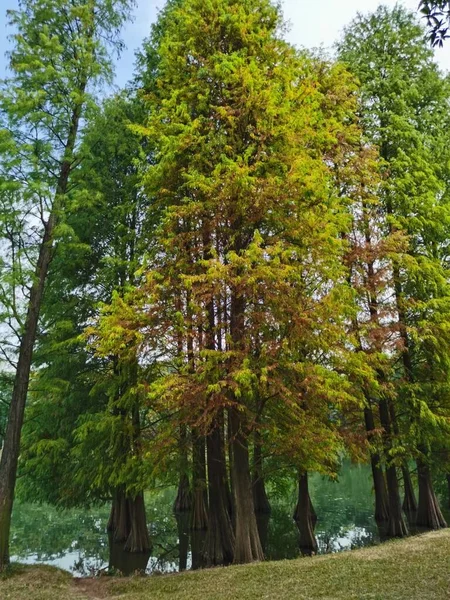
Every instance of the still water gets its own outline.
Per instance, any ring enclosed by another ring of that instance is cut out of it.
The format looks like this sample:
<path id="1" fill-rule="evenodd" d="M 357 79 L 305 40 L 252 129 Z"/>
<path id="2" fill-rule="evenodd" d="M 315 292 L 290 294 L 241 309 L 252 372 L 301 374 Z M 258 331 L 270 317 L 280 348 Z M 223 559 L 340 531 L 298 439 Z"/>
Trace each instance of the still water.
<path id="1" fill-rule="evenodd" d="M 176 520 L 172 513 L 172 506 L 175 494 L 174 488 L 150 493 L 146 498 L 148 519 L 153 543 L 153 550 L 146 566 L 146 557 L 121 553 L 119 548 L 110 547 L 106 527 L 109 515 L 109 505 L 90 510 L 76 509 L 62 511 L 48 506 L 16 503 L 13 516 L 11 551 L 14 560 L 26 563 L 46 563 L 62 568 L 79 577 L 97 574 L 108 569 L 108 564 L 112 561 L 124 573 L 146 568 L 147 573 L 178 571 L 180 567 L 189 568 L 198 561 L 198 549 L 202 545 L 201 532 L 191 537 L 186 519 Z M 310 493 L 318 518 L 316 533 L 320 553 L 335 552 L 373 544 L 379 542 L 378 530 L 373 517 L 373 508 L 372 480 L 369 466 L 344 464 L 338 481 L 334 482 L 317 474 L 310 476 Z M 296 502 L 296 491 L 293 487 L 288 491 L 280 492 L 271 498 L 272 512 L 270 519 L 260 523 L 260 531 L 267 558 L 271 560 L 293 558 L 299 556 L 298 541 L 298 531 L 291 516 Z"/>

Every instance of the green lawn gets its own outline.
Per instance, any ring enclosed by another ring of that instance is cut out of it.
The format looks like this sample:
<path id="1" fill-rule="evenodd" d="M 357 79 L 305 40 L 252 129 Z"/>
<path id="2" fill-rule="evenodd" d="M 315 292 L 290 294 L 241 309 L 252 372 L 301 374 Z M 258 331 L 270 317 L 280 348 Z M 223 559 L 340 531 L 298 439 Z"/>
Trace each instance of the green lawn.
<path id="1" fill-rule="evenodd" d="M 271 562 L 163 576 L 124 578 L 101 578 L 74 581 L 68 574 L 46 566 L 33 567 L 14 566 L 11 575 L 0 579 L 0 600 L 92 600 L 96 599 L 149 600 L 161 599 L 182 600 L 242 600 L 253 599 L 300 600 L 304 599 L 371 600 L 437 600 L 450 599 L 450 529 L 360 550 L 340 554 L 278 562 Z"/>

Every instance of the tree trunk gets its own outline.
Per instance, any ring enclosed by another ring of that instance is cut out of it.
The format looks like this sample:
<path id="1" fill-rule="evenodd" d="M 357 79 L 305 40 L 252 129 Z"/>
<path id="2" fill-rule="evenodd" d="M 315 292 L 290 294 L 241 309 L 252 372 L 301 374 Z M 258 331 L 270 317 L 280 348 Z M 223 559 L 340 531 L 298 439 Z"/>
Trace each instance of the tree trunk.
<path id="1" fill-rule="evenodd" d="M 231 415 L 233 462 L 233 475 L 236 518 L 234 563 L 246 563 L 263 560 L 264 556 L 259 537 L 257 523 L 254 510 L 249 460 L 248 441 L 242 430 L 241 416 L 238 408 L 230 408 Z"/>
<path id="2" fill-rule="evenodd" d="M 402 471 L 404 486 L 404 494 L 403 509 L 405 513 L 409 516 L 414 516 L 418 509 L 417 503 L 412 482 L 411 475 L 408 468 L 405 463 L 402 467 Z"/>
<path id="3" fill-rule="evenodd" d="M 125 543 L 124 549 L 129 552 L 134 553 L 144 553 L 150 551 L 152 546 L 151 545 L 147 526 L 145 509 L 144 496 L 142 492 L 135 497 L 127 499 L 130 518 L 130 529 L 128 537 Z"/>
<path id="4" fill-rule="evenodd" d="M 300 500 L 301 491 L 301 487 L 299 483 L 298 488 L 298 493 L 297 502 L 296 506 L 294 510 L 293 517 L 294 521 L 299 522 L 302 520 L 301 511 L 302 513 L 303 507 L 302 509 L 303 504 Z M 312 503 L 310 495 L 308 490 L 309 505 L 309 513 L 312 525 L 313 531 L 314 531 L 318 518 L 317 514 Z M 308 484 L 308 488 L 309 490 L 309 482 Z"/>
<path id="5" fill-rule="evenodd" d="M 227 491 L 226 470 L 224 451 L 221 439 L 220 426 L 216 423 L 212 431 L 207 438 L 208 472 L 209 505 L 208 520 L 208 529 L 205 544 L 205 558 L 208 566 L 227 565 L 233 561 L 234 549 L 234 536 L 229 511 Z"/>
<path id="6" fill-rule="evenodd" d="M 371 451 L 370 456 L 371 466 L 374 486 L 375 498 L 375 520 L 378 522 L 387 522 L 389 518 L 389 510 L 388 499 L 385 480 L 381 464 L 381 459 L 379 453 L 375 451 Z M 368 440 L 370 443 L 375 429 L 375 424 L 372 409 L 369 407 L 365 407 L 364 412 L 365 424 Z"/>
<path id="7" fill-rule="evenodd" d="M 408 518 L 408 521 L 415 521 L 415 514 L 417 510 L 417 504 L 410 474 L 407 464 L 404 461 L 401 467 L 404 486 L 404 498 L 402 507 Z M 393 402 L 390 400 L 388 404 L 393 430 L 396 436 L 399 436 L 399 429 L 395 412 L 395 408 Z M 410 364 L 408 360 L 407 360 L 406 364 Z"/>
<path id="8" fill-rule="evenodd" d="M 111 510 L 107 528 L 113 535 L 113 539 L 115 543 L 125 542 L 128 536 L 130 527 L 128 511 L 126 505 L 125 492 L 119 487 L 115 492 L 113 497 Z"/>
<path id="9" fill-rule="evenodd" d="M 192 564 L 192 570 L 197 570 L 206 567 L 204 547 L 205 548 L 206 530 L 191 530 L 191 542 Z"/>
<path id="10" fill-rule="evenodd" d="M 419 491 L 419 497 L 416 526 L 431 530 L 435 530 L 447 527 L 447 524 L 443 516 L 433 488 L 430 469 L 422 460 L 417 460 Z"/>
<path id="11" fill-rule="evenodd" d="M 396 467 L 392 462 L 389 462 L 386 468 L 389 512 L 389 517 L 385 534 L 389 537 L 403 537 L 408 535 L 408 530 L 403 516 Z M 380 418 L 381 424 L 384 430 L 384 441 L 387 458 L 390 459 L 391 442 L 390 438 L 391 434 L 391 426 L 388 406 L 385 399 L 380 399 L 379 404 Z"/>
<path id="12" fill-rule="evenodd" d="M 450 474 L 447 474 L 446 479 L 447 477 L 448 494 L 448 508 L 450 508 Z"/>
<path id="13" fill-rule="evenodd" d="M 225 422 L 225 414 L 223 410 L 219 414 L 218 421 L 220 432 L 221 453 L 224 472 L 224 474 L 227 508 L 230 519 L 232 519 L 233 509 L 233 503 L 230 485 L 229 468 L 227 468 L 227 448 L 229 447 L 228 438 L 228 426 Z M 232 528 L 234 532 L 234 527 L 232 527 Z"/>
<path id="14" fill-rule="evenodd" d="M 186 472 L 182 472 L 180 475 L 179 483 L 176 497 L 173 506 L 173 512 L 176 514 L 180 514 L 190 512 L 192 508 L 192 497 L 190 487 L 189 478 Z"/>
<path id="15" fill-rule="evenodd" d="M 205 452 L 205 438 L 193 429 L 192 433 L 193 437 L 193 494 L 192 503 L 191 526 L 191 530 L 206 530 L 208 525 L 206 494 L 206 475 Z"/>
<path id="16" fill-rule="evenodd" d="M 176 513 L 175 516 L 177 524 L 178 537 L 179 543 L 179 572 L 186 570 L 187 566 L 187 562 L 189 547 L 189 532 L 190 518 L 188 513 Z"/>
<path id="17" fill-rule="evenodd" d="M 31 288 L 26 317 L 20 344 L 18 360 L 0 464 L 0 571 L 9 564 L 9 540 L 12 510 L 13 506 L 22 427 L 29 384 L 33 353 L 45 285 L 53 251 L 53 237 L 57 222 L 57 213 L 61 208 L 60 203 L 67 190 L 83 103 L 81 102 L 74 107 L 63 160 L 57 184 L 53 207 L 45 226 L 43 237 L 40 246 L 34 281 Z M 83 81 L 80 87 L 80 97 L 83 97 L 87 81 Z"/>
<path id="18" fill-rule="evenodd" d="M 190 487 L 188 472 L 187 440 L 186 425 L 181 425 L 180 428 L 180 476 L 177 494 L 173 507 L 174 514 L 179 514 L 192 511 L 192 497 Z"/>
<path id="19" fill-rule="evenodd" d="M 256 514 L 271 514 L 271 509 L 270 504 L 266 493 L 265 484 L 263 473 L 262 442 L 261 434 L 257 429 L 254 433 L 253 469 L 253 475 L 252 479 L 253 485 L 253 491 L 254 509 Z"/>
<path id="20" fill-rule="evenodd" d="M 133 497 L 127 496 L 123 489 L 118 489 L 114 495 L 111 512 L 108 524 L 108 529 L 112 534 L 115 543 L 123 543 L 123 549 L 128 552 L 135 553 L 148 553 L 152 547 L 148 532 L 145 509 L 144 496 L 142 492 Z"/>
<path id="21" fill-rule="evenodd" d="M 231 416 L 229 412 L 227 412 L 226 415 L 227 441 L 226 448 L 227 446 L 228 460 L 228 469 L 231 501 L 230 502 L 231 514 L 233 529 L 234 531 L 236 526 L 235 519 L 235 512 L 236 514 L 235 505 L 234 483 L 233 478 L 233 452 L 231 440 L 232 440 L 231 425 Z"/>
<path id="22" fill-rule="evenodd" d="M 294 518 L 300 533 L 299 542 L 300 550 L 302 554 L 310 556 L 317 553 L 318 545 L 314 533 L 314 527 L 311 509 L 312 504 L 309 495 L 308 474 L 305 472 L 299 474 L 298 487 L 298 503 L 294 514 Z"/>

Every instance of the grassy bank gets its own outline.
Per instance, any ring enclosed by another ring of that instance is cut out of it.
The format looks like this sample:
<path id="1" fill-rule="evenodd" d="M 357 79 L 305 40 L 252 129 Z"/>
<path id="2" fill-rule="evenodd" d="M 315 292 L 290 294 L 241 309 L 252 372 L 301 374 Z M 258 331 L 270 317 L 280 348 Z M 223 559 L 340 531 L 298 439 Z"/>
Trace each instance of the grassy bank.
<path id="1" fill-rule="evenodd" d="M 161 599 L 182 600 L 241 600 L 254 599 L 299 600 L 304 599 L 353 600 L 420 600 L 427 598 L 437 600 L 450 599 L 450 529 L 356 551 L 298 560 L 272 562 L 164 576 L 125 578 L 108 578 L 73 580 L 70 575 L 49 567 L 27 567 L 16 565 L 9 576 L 0 579 L 0 600 L 98 600 L 102 599 L 133 600 Z"/>

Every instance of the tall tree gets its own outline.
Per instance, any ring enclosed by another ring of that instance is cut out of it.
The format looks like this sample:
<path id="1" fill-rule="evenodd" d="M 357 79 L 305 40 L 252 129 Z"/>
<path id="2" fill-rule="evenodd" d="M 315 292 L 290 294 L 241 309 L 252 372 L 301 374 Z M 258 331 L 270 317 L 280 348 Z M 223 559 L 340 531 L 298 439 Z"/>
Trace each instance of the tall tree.
<path id="1" fill-rule="evenodd" d="M 149 264 L 145 283 L 106 310 L 97 327 L 96 347 L 102 356 L 135 340 L 139 356 L 176 355 L 182 339 L 191 341 L 184 369 L 170 368 L 153 384 L 151 398 L 192 419 L 191 425 L 207 436 L 210 481 L 224 506 L 223 452 L 218 432 L 224 408 L 229 414 L 234 521 L 234 562 L 247 562 L 263 558 L 253 503 L 249 450 L 260 401 L 270 410 L 266 424 L 277 452 L 308 469 L 323 461 L 330 470 L 342 446 L 335 419 L 330 419 L 331 406 L 349 399 L 344 380 L 330 368 L 332 353 L 342 344 L 344 300 L 348 299 L 341 234 L 348 220 L 331 172 L 344 139 L 358 137 L 354 123 L 355 85 L 344 69 L 295 51 L 277 35 L 282 22 L 277 8 L 267 0 L 188 0 L 175 4 L 156 45 L 157 61 L 150 63 L 157 80 L 148 95 L 150 114 L 147 127 L 139 129 L 157 145 L 157 160 L 143 181 L 154 206 L 164 212 L 156 238 L 159 250 Z M 229 517 L 225 506 L 214 523 L 216 539 L 224 539 L 214 556 L 230 557 Z M 324 457 L 324 438 L 329 443 L 328 456 Z"/>
<path id="2" fill-rule="evenodd" d="M 10 56 L 11 77 L 2 84 L 0 99 L 2 119 L 2 140 L 5 144 L 1 162 L 2 178 L 2 195 L 13 187 L 25 211 L 34 215 L 30 222 L 35 234 L 36 254 L 28 297 L 23 300 L 25 317 L 18 324 L 19 346 L 14 385 L 0 466 L 0 571 L 9 563 L 9 534 L 22 427 L 33 353 L 43 295 L 54 247 L 63 221 L 71 174 L 78 160 L 77 150 L 81 127 L 86 116 L 92 85 L 111 76 L 110 49 L 121 49 L 117 35 L 131 8 L 132 0 L 76 0 L 69 5 L 62 0 L 21 0 L 18 11 L 9 11 L 10 24 L 17 30 L 13 35 L 14 46 Z"/>
<path id="3" fill-rule="evenodd" d="M 142 112 L 140 102 L 123 94 L 106 101 L 86 126 L 80 151 L 84 159 L 73 175 L 73 188 L 69 195 L 65 221 L 67 234 L 55 251 L 42 308 L 42 334 L 36 343 L 34 384 L 30 386 L 31 398 L 26 413 L 21 464 L 27 476 L 21 487 L 21 493 L 31 500 L 36 498 L 60 505 L 88 505 L 112 497 L 113 505 L 110 526 L 116 540 L 124 542 L 127 549 L 143 552 L 149 545 L 143 507 L 142 422 L 141 397 L 137 391 L 141 370 L 134 359 L 122 364 L 113 356 L 101 361 L 95 359 L 87 349 L 81 334 L 97 315 L 99 302 L 110 302 L 114 293 L 121 295 L 138 281 L 136 274 L 144 235 L 145 200 L 138 185 L 140 180 L 138 162 L 143 159 L 145 150 L 128 125 L 132 122 L 138 122 Z M 103 451 L 92 454 L 94 447 Z"/>
<path id="4" fill-rule="evenodd" d="M 380 404 L 380 413 L 386 441 L 393 438 L 397 429 L 400 436 L 397 450 L 390 449 L 391 459 L 398 462 L 413 455 L 417 460 L 419 472 L 419 524 L 444 524 L 443 518 L 433 519 L 431 515 L 440 513 L 428 473 L 433 457 L 433 447 L 449 426 L 441 407 L 447 396 L 448 371 L 442 367 L 448 360 L 448 338 L 445 324 L 448 319 L 448 229 L 450 209 L 448 190 L 448 130 L 446 126 L 448 115 L 449 86 L 433 61 L 432 53 L 414 16 L 399 6 L 391 11 L 383 7 L 369 17 L 358 17 L 347 30 L 339 49 L 341 58 L 360 79 L 364 130 L 369 140 L 378 145 L 383 163 L 384 181 L 378 192 L 381 208 L 387 221 L 389 234 L 401 233 L 407 237 L 408 245 L 402 256 L 391 257 L 392 293 L 394 298 L 398 333 L 396 373 L 392 381 L 395 388 L 395 401 Z M 394 476 L 391 483 L 396 487 Z"/>

